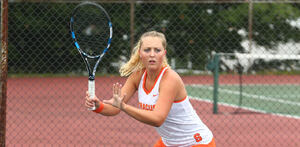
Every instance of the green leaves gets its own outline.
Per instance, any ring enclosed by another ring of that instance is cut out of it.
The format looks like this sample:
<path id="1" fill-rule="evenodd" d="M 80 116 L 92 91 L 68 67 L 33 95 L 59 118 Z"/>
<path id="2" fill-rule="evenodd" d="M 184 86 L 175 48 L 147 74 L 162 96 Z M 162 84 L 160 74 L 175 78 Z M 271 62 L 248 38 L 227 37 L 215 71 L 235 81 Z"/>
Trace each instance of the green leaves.
<path id="1" fill-rule="evenodd" d="M 286 3 L 253 3 L 252 16 L 252 27 L 249 23 L 249 3 L 135 3 L 134 20 L 133 25 L 130 21 L 130 3 L 104 3 L 103 6 L 111 16 L 113 27 L 113 39 L 111 48 L 100 64 L 101 70 L 114 73 L 119 70 L 111 66 L 111 62 L 118 62 L 121 56 L 129 57 L 130 53 L 130 29 L 132 24 L 134 28 L 134 42 L 136 42 L 139 36 L 146 31 L 155 30 L 165 33 L 168 43 L 168 58 L 176 61 L 176 68 L 188 68 L 188 62 L 192 62 L 192 69 L 204 69 L 205 66 L 212 51 L 217 52 L 245 52 L 245 48 L 242 47 L 241 42 L 249 39 L 249 28 L 252 28 L 252 38 L 254 43 L 265 47 L 270 50 L 274 50 L 278 44 L 292 41 L 296 42 L 300 42 L 300 35 L 299 28 L 296 21 L 300 16 L 300 4 Z M 69 21 L 72 10 L 76 5 L 76 3 L 35 3 L 24 2 L 22 3 L 10 3 L 9 14 L 9 55 L 10 61 L 20 61 L 15 63 L 9 61 L 9 68 L 22 71 L 35 72 L 39 70 L 23 66 L 24 64 L 28 65 L 39 64 L 36 68 L 44 68 L 39 72 L 51 72 L 56 71 L 65 72 L 81 70 L 85 70 L 76 50 L 73 45 L 69 30 Z M 294 26 L 290 25 L 294 20 Z M 245 33 L 240 34 L 241 30 Z M 70 67 L 71 62 L 74 65 Z"/>

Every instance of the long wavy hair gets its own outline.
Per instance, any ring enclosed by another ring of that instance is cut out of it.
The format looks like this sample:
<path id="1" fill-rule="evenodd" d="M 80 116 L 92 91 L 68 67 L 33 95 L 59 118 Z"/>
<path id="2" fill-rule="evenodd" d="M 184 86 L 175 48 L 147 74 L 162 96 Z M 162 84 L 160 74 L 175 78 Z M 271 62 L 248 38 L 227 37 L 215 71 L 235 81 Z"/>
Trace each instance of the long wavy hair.
<path id="1" fill-rule="evenodd" d="M 145 68 L 143 64 L 140 59 L 140 51 L 142 43 L 143 43 L 142 40 L 144 37 L 157 37 L 161 39 L 162 43 L 163 46 L 166 51 L 167 43 L 167 42 L 164 34 L 156 31 L 148 31 L 150 32 L 146 32 L 143 34 L 142 35 L 137 43 L 133 49 L 132 48 L 131 56 L 128 62 L 121 67 L 119 71 L 121 76 L 128 76 L 135 71 L 143 70 Z M 163 66 L 168 66 L 169 68 L 169 65 L 167 61 L 167 57 L 165 56 L 163 60 Z"/>

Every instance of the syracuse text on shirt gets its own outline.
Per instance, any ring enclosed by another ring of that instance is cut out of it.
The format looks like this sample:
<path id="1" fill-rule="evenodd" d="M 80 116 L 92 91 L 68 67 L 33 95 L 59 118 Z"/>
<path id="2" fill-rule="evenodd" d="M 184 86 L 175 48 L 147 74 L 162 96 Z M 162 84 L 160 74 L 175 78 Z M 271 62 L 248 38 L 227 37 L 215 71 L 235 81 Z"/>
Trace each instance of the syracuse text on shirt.
<path id="1" fill-rule="evenodd" d="M 153 111 L 153 110 L 155 107 L 155 105 L 152 105 L 144 104 L 140 102 L 139 101 L 139 106 L 141 109 Z"/>

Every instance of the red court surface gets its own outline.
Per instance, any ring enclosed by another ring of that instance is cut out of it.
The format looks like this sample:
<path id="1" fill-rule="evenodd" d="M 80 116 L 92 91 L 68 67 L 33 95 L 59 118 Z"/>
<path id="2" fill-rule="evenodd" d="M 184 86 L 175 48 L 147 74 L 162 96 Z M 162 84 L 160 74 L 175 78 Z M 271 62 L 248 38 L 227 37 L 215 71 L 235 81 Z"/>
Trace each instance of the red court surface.
<path id="1" fill-rule="evenodd" d="M 101 116 L 87 110 L 84 106 L 85 89 L 87 89 L 87 77 L 62 77 L 58 78 L 8 78 L 8 85 L 7 115 L 6 134 L 6 146 L 151 146 L 160 138 L 152 127 L 139 122 L 128 116 L 122 112 L 118 115 L 114 117 Z M 212 103 L 195 100 L 191 100 L 192 104 L 203 121 L 213 132 L 218 147 L 295 147 L 300 146 L 300 120 L 295 118 L 251 112 L 245 110 L 244 113 L 232 114 L 212 114 Z M 104 99 L 108 99 L 111 95 L 112 83 L 119 82 L 124 83 L 126 79 L 115 77 L 96 77 L 96 95 Z M 212 83 L 212 76 L 189 76 L 183 78 L 186 84 L 205 84 Z M 130 104 L 138 107 L 136 96 L 130 100 Z M 219 106 L 220 110 L 229 110 L 226 112 L 233 112 L 232 108 L 223 106 Z M 221 82 L 226 79 L 221 77 Z"/>

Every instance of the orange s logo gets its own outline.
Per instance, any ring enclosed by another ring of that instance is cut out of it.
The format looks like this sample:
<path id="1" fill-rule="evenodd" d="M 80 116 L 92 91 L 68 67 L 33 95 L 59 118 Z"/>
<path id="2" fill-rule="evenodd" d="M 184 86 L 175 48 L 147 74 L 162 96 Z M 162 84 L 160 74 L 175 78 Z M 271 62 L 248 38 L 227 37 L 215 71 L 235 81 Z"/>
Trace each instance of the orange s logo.
<path id="1" fill-rule="evenodd" d="M 203 139 L 202 138 L 199 133 L 195 133 L 197 134 L 194 134 L 194 139 L 197 141 L 195 142 L 199 142 Z"/>

